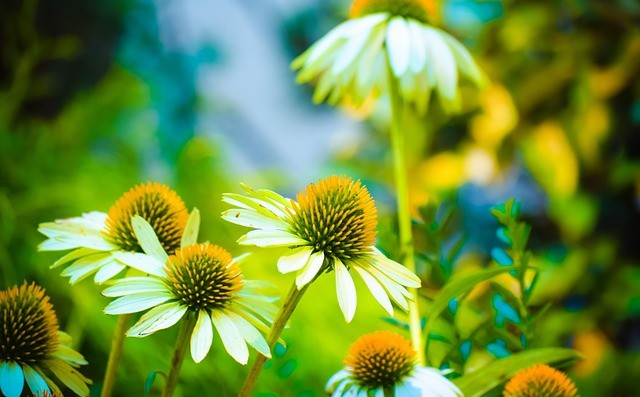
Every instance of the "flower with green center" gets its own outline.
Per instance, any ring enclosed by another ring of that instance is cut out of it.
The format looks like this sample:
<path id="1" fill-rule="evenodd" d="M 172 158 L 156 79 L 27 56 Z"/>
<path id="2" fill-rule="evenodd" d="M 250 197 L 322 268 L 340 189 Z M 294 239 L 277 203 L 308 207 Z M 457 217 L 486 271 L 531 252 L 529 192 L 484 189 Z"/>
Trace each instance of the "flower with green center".
<path id="1" fill-rule="evenodd" d="M 58 321 L 48 297 L 43 289 L 37 285 L 24 282 L 22 286 L 0 291 L 0 396 L 9 397 L 18 397 L 22 395 L 42 396 L 51 394 L 62 396 L 62 392 L 54 380 L 56 378 L 66 387 L 79 396 L 89 396 L 88 385 L 92 383 L 75 369 L 87 364 L 82 355 L 71 348 L 71 337 L 59 330 Z"/>
<path id="2" fill-rule="evenodd" d="M 315 80 L 317 84 L 313 98 L 318 103 L 327 99 L 329 103 L 335 104 L 347 97 L 357 105 L 361 105 L 371 95 L 381 95 L 389 92 L 389 76 L 398 81 L 400 94 L 407 103 L 413 103 L 421 114 L 426 112 L 432 92 L 437 92 L 440 103 L 445 111 L 454 112 L 459 110 L 460 104 L 458 85 L 460 74 L 479 86 L 484 84 L 485 78 L 466 48 L 451 35 L 428 24 L 429 9 L 432 2 L 423 0 L 355 0 L 352 6 L 349 20 L 340 24 L 293 61 L 292 67 L 300 70 L 296 81 L 303 83 Z"/>
<path id="3" fill-rule="evenodd" d="M 576 397 L 578 393 L 574 383 L 563 373 L 546 365 L 535 365 L 519 372 L 506 384 L 504 392 L 504 397 Z"/>
<path id="4" fill-rule="evenodd" d="M 86 213 L 79 217 L 40 224 L 39 231 L 49 238 L 38 246 L 41 251 L 73 250 L 55 262 L 50 268 L 71 264 L 63 270 L 62 275 L 70 278 L 70 283 L 74 284 L 95 273 L 94 281 L 99 284 L 114 277 L 127 267 L 118 257 L 122 252 L 143 252 L 138 243 L 130 219 L 136 215 L 140 216 L 152 225 L 164 250 L 171 253 L 179 246 L 189 214 L 182 200 L 173 190 L 163 184 L 151 182 L 135 186 L 117 200 L 107 213 L 95 212 Z"/>
<path id="5" fill-rule="evenodd" d="M 121 259 L 130 266 L 147 273 L 149 277 L 127 277 L 116 281 L 102 292 L 104 296 L 118 297 L 105 308 L 105 313 L 115 315 L 148 311 L 128 330 L 127 335 L 133 337 L 145 337 L 155 332 L 172 326 L 187 316 L 196 321 L 191 336 L 191 356 L 196 363 L 204 359 L 211 347 L 214 327 L 217 331 L 227 352 L 239 363 L 246 364 L 248 359 L 247 343 L 264 355 L 270 357 L 270 350 L 260 331 L 267 332 L 278 309 L 272 303 L 277 299 L 266 282 L 244 280 L 236 260 L 223 248 L 208 243 L 196 244 L 198 221 L 192 220 L 197 216 L 195 211 L 187 223 L 185 234 L 191 237 L 182 240 L 182 246 L 171 255 L 165 253 L 151 225 L 139 216 L 134 216 L 132 223 L 138 239 L 145 253 L 128 253 L 121 255 Z"/>
<path id="6" fill-rule="evenodd" d="M 377 212 L 373 201 L 368 191 L 359 181 L 355 182 L 345 176 L 333 176 L 309 185 L 298 195 L 296 201 L 288 199 L 268 190 L 255 190 L 243 185 L 248 195 L 228 194 L 223 195 L 224 201 L 237 207 L 224 212 L 222 216 L 227 221 L 256 229 L 249 232 L 238 240 L 238 244 L 262 247 L 290 247 L 291 253 L 278 259 L 277 267 L 282 274 L 296 272 L 296 285 L 299 290 L 324 272 L 335 271 L 338 302 L 347 322 L 351 321 L 355 313 L 357 299 L 354 283 L 350 274 L 351 270 L 360 275 L 376 299 L 388 313 L 393 314 L 393 308 L 389 296 L 401 307 L 406 310 L 411 296 L 405 287 L 419 287 L 421 283 L 417 276 L 399 264 L 385 257 L 374 245 L 376 236 Z"/>
<path id="7" fill-rule="evenodd" d="M 417 365 L 417 356 L 409 340 L 389 331 L 380 331 L 361 336 L 351 347 L 344 361 L 344 368 L 331 377 L 327 384 L 327 391 L 332 397 L 353 396 L 370 396 L 381 397 L 388 395 L 411 397 L 431 396 L 436 397 L 455 397 L 462 396 L 460 390 L 436 369 Z"/>

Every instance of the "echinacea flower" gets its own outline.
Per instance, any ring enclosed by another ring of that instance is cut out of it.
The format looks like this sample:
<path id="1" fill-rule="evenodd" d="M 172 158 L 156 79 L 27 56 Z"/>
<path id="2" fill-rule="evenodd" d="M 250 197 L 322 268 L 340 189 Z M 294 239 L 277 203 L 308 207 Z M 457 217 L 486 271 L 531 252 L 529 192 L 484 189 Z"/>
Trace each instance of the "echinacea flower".
<path id="1" fill-rule="evenodd" d="M 462 392 L 437 369 L 417 365 L 417 355 L 409 340 L 389 331 L 379 331 L 361 336 L 351 347 L 344 361 L 344 368 L 332 376 L 327 383 L 327 391 L 332 397 L 353 396 L 371 396 L 380 397 L 391 395 L 398 397 L 457 397 L 462 396 Z"/>
<path id="2" fill-rule="evenodd" d="M 50 302 L 43 289 L 33 283 L 29 284 L 25 281 L 22 286 L 0 291 L 0 396 L 9 397 L 18 397 L 22 395 L 31 395 L 39 397 L 46 395 L 62 396 L 62 392 L 54 380 L 58 381 L 79 396 L 88 396 L 91 381 L 75 370 L 81 365 L 87 364 L 83 356 L 71 347 L 71 337 L 59 329 L 57 317 Z"/>
<path id="3" fill-rule="evenodd" d="M 340 24 L 293 61 L 292 67 L 300 70 L 296 80 L 300 83 L 318 80 L 313 98 L 315 102 L 321 102 L 328 98 L 328 103 L 335 104 L 347 97 L 357 105 L 363 103 L 372 93 L 383 94 L 388 92 L 388 70 L 399 83 L 400 95 L 409 103 L 414 103 L 421 114 L 426 111 L 432 91 L 437 91 L 440 102 L 446 111 L 457 111 L 459 107 L 458 83 L 459 75 L 465 76 L 478 85 L 482 85 L 485 78 L 464 46 L 451 35 L 428 24 L 430 1 L 424 0 L 355 0 L 351 8 L 349 20 Z"/>
<path id="4" fill-rule="evenodd" d="M 576 397 L 578 393 L 574 383 L 563 373 L 553 368 L 546 365 L 535 365 L 519 372 L 506 384 L 504 392 L 504 397 Z"/>
<path id="5" fill-rule="evenodd" d="M 223 248 L 208 243 L 196 244 L 197 232 L 193 233 L 190 226 L 198 223 L 189 221 L 185 234 L 193 237 L 183 241 L 183 245 L 169 257 L 161 248 L 152 228 L 143 218 L 135 216 L 133 220 L 140 243 L 147 254 L 131 253 L 124 258 L 127 263 L 151 275 L 147 277 L 127 277 L 116 281 L 102 292 L 107 297 L 119 297 L 105 308 L 105 313 L 115 315 L 147 311 L 126 334 L 132 337 L 145 337 L 155 332 L 172 326 L 188 315 L 196 321 L 191 337 L 191 356 L 196 363 L 202 361 L 210 349 L 213 338 L 213 328 L 216 329 L 227 352 L 239 363 L 246 364 L 248 359 L 247 343 L 265 356 L 270 357 L 270 350 L 259 330 L 267 332 L 277 310 L 273 303 L 277 298 L 270 296 L 268 284 L 258 281 L 244 280 L 236 260 Z"/>
<path id="6" fill-rule="evenodd" d="M 74 284 L 95 273 L 94 281 L 99 284 L 112 278 L 127 267 L 118 257 L 125 252 L 142 252 L 131 224 L 131 218 L 137 214 L 151 224 L 164 250 L 171 253 L 179 247 L 185 225 L 189 215 L 183 200 L 172 190 L 163 184 L 150 182 L 135 186 L 126 193 L 105 213 L 95 211 L 84 214 L 80 217 L 59 220 L 40 224 L 39 231 L 49 238 L 38 246 L 41 251 L 73 250 L 55 262 L 50 268 L 55 268 L 70 263 L 60 274 L 70 278 L 70 283 Z"/>
<path id="7" fill-rule="evenodd" d="M 347 322 L 351 321 L 355 313 L 357 300 L 355 286 L 350 274 L 351 270 L 359 274 L 376 299 L 388 313 L 393 314 L 393 308 L 388 296 L 406 311 L 411 295 L 405 287 L 419 287 L 422 283 L 417 276 L 399 264 L 387 258 L 374 246 L 376 235 L 377 211 L 369 192 L 359 181 L 355 182 L 344 176 L 333 176 L 308 185 L 293 201 L 268 190 L 255 190 L 243 185 L 248 195 L 224 194 L 222 200 L 237 207 L 224 212 L 222 216 L 227 221 L 254 229 L 239 239 L 238 244 L 262 247 L 291 247 L 291 253 L 278 259 L 277 268 L 283 274 L 296 272 L 296 284 L 299 290 L 324 272 L 334 271 L 336 276 L 336 287 L 339 304 Z"/>

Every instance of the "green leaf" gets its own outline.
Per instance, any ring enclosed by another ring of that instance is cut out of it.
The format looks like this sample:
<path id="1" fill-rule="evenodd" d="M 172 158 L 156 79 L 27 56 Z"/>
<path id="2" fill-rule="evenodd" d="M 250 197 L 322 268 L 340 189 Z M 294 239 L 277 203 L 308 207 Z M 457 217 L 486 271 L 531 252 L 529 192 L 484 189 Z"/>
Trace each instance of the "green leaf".
<path id="1" fill-rule="evenodd" d="M 513 270 L 513 267 L 494 267 L 481 270 L 476 272 L 465 274 L 457 278 L 452 279 L 436 296 L 432 302 L 424 332 L 428 336 L 431 329 L 434 325 L 437 319 L 444 310 L 448 308 L 450 300 L 457 297 L 474 288 L 477 284 L 490 279 L 503 273 Z"/>
<path id="2" fill-rule="evenodd" d="M 145 396 L 149 395 L 149 393 L 155 381 L 158 374 L 160 374 L 166 381 L 167 375 L 162 371 L 152 371 L 147 377 L 145 383 L 144 392 Z"/>
<path id="3" fill-rule="evenodd" d="M 575 350 L 563 348 L 542 348 L 533 350 L 525 351 L 494 361 L 480 369 L 466 374 L 461 377 L 454 380 L 453 381 L 460 389 L 465 397 L 479 397 L 512 378 L 519 371 L 530 367 L 536 364 L 552 364 L 558 366 L 566 365 L 580 357 Z"/>

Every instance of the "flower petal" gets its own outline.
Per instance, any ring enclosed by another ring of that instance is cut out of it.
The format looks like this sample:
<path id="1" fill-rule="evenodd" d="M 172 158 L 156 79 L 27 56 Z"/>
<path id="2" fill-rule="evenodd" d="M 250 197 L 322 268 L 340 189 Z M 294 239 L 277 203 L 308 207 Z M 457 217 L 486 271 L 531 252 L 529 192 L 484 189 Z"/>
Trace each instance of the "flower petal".
<path id="1" fill-rule="evenodd" d="M 155 306 L 163 303 L 173 298 L 173 296 L 168 292 L 164 291 L 162 292 L 149 292 L 124 296 L 117 299 L 110 303 L 104 310 L 105 314 L 116 315 L 134 313 L 146 310 Z"/>
<path id="2" fill-rule="evenodd" d="M 102 266 L 95 275 L 94 280 L 96 284 L 101 284 L 117 275 L 119 273 L 127 267 L 123 264 L 122 264 L 113 258 L 113 259 Z"/>
<path id="3" fill-rule="evenodd" d="M 284 274 L 291 272 L 300 270 L 302 268 L 308 263 L 310 256 L 313 252 L 313 248 L 306 246 L 296 249 L 292 254 L 280 257 L 277 263 L 277 267 L 280 272 Z"/>
<path id="4" fill-rule="evenodd" d="M 267 217 L 251 209 L 235 208 L 222 212 L 222 219 L 235 224 L 247 227 L 259 229 L 274 229 L 285 230 L 289 224 L 278 219 L 274 219 L 273 217 Z"/>
<path id="5" fill-rule="evenodd" d="M 80 396 L 89 396 L 89 389 L 87 384 L 92 382 L 64 361 L 59 359 L 52 359 L 45 362 L 47 366 L 62 383 L 64 383 L 67 387 Z"/>
<path id="6" fill-rule="evenodd" d="M 144 252 L 158 259 L 161 263 L 165 263 L 168 257 L 161 244 L 152 226 L 143 218 L 137 215 L 134 215 L 131 220 L 131 226 L 132 226 L 137 239 Z"/>
<path id="7" fill-rule="evenodd" d="M 268 344 L 262 335 L 251 323 L 241 316 L 233 312 L 229 312 L 228 315 L 232 320 L 238 329 L 244 340 L 250 345 L 267 358 L 271 358 L 271 353 Z"/>
<path id="8" fill-rule="evenodd" d="M 102 295 L 108 297 L 116 297 L 141 293 L 152 292 L 158 292 L 167 291 L 167 288 L 163 281 L 159 279 L 150 277 L 127 277 L 116 281 L 113 285 L 112 285 L 103 290 Z"/>
<path id="9" fill-rule="evenodd" d="M 180 305 L 178 302 L 169 302 L 153 308 L 143 315 L 137 323 L 128 330 L 127 336 L 136 337 L 145 337 L 157 331 L 168 328 L 174 325 L 183 317 L 187 310 L 187 306 Z"/>
<path id="10" fill-rule="evenodd" d="M 164 269 L 164 263 L 157 259 L 156 257 L 140 253 L 126 252 L 114 252 L 112 255 L 119 261 L 130 267 L 141 271 L 145 273 L 160 277 L 165 277 L 166 273 Z"/>
<path id="11" fill-rule="evenodd" d="M 226 351 L 239 363 L 243 365 L 247 363 L 249 354 L 246 343 L 233 321 L 225 314 L 220 312 L 212 312 L 211 315 L 212 322 L 221 338 L 221 339 Z"/>
<path id="12" fill-rule="evenodd" d="M 205 310 L 198 310 L 198 318 L 191 337 L 190 349 L 193 360 L 197 363 L 201 362 L 205 358 L 211 347 L 213 336 L 213 331 L 211 318 Z"/>
<path id="13" fill-rule="evenodd" d="M 5 397 L 20 397 L 24 387 L 24 378 L 23 371 L 19 364 L 13 361 L 3 362 L 0 365 L 0 390 Z"/>
<path id="14" fill-rule="evenodd" d="M 49 392 L 50 390 L 45 380 L 32 368 L 28 364 L 23 364 L 22 368 L 25 380 L 30 390 L 32 395 L 37 396 L 44 395 L 45 392 Z"/>
<path id="15" fill-rule="evenodd" d="M 412 288 L 419 288 L 421 285 L 421 281 L 419 277 L 402 265 L 388 258 L 374 247 L 373 258 L 374 260 L 372 264 L 381 271 L 385 273 L 389 277 L 401 285 Z"/>
<path id="16" fill-rule="evenodd" d="M 352 266 L 361 277 L 374 297 L 376 299 L 389 315 L 393 316 L 393 307 L 387 294 L 387 293 L 377 280 L 367 272 L 361 268 L 357 265 Z"/>
<path id="17" fill-rule="evenodd" d="M 181 245 L 182 247 L 198 243 L 197 242 L 198 235 L 200 224 L 200 213 L 198 209 L 194 208 L 188 218 L 181 240 Z"/>
<path id="18" fill-rule="evenodd" d="M 387 28 L 386 45 L 389 57 L 391 67 L 396 77 L 402 76 L 408 67 L 410 62 L 411 52 L 411 35 L 407 24 L 404 18 L 400 17 L 395 17 L 390 20 Z"/>
<path id="19" fill-rule="evenodd" d="M 296 284 L 299 289 L 313 280 L 316 276 L 322 267 L 324 262 L 324 254 L 321 250 L 321 252 L 313 253 L 309 256 L 309 259 L 307 263 L 298 273 L 296 280 Z"/>
<path id="20" fill-rule="evenodd" d="M 237 242 L 241 245 L 254 245 L 260 247 L 281 247 L 298 245 L 302 245 L 308 242 L 295 235 L 286 231 L 280 230 L 252 230 L 245 235 L 239 238 Z"/>
<path id="21" fill-rule="evenodd" d="M 339 259 L 335 258 L 334 261 L 334 267 L 336 278 L 336 288 L 339 305 L 347 322 L 351 322 L 354 316 L 357 304 L 357 298 L 355 286 L 352 278 L 347 268 Z"/>

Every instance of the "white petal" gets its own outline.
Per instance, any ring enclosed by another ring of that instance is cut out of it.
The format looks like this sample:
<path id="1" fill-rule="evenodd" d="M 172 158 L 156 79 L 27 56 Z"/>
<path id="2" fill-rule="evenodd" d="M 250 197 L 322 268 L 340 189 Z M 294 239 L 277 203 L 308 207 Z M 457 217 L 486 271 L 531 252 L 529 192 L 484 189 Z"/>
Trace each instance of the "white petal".
<path id="1" fill-rule="evenodd" d="M 341 48 L 336 57 L 336 60 L 331 69 L 331 74 L 336 76 L 344 72 L 359 56 L 361 52 L 369 40 L 373 30 L 367 29 L 363 29 L 358 31 L 346 41 L 346 42 Z"/>
<path id="2" fill-rule="evenodd" d="M 181 305 L 177 302 L 169 302 L 153 308 L 143 315 L 137 323 L 128 330 L 127 335 L 131 337 L 143 337 L 151 334 L 159 330 L 165 329 L 170 327 L 177 323 L 184 315 L 189 307 Z"/>
<path id="3" fill-rule="evenodd" d="M 413 72 L 417 74 L 422 73 L 425 65 L 426 57 L 426 45 L 423 40 L 422 29 L 421 25 L 417 22 L 415 20 L 409 19 L 407 23 L 409 28 L 411 43 L 411 54 L 410 67 Z"/>
<path id="4" fill-rule="evenodd" d="M 328 393 L 332 393 L 335 389 L 336 384 L 349 377 L 350 373 L 344 369 L 342 369 L 338 371 L 338 372 L 331 376 L 327 382 L 326 386 L 326 390 Z"/>
<path id="5" fill-rule="evenodd" d="M 117 299 L 110 303 L 104 310 L 105 314 L 116 315 L 140 312 L 163 303 L 173 298 L 169 292 L 147 292 L 149 293 L 136 294 L 124 296 Z"/>
<path id="6" fill-rule="evenodd" d="M 254 245 L 260 247 L 279 247 L 299 245 L 305 244 L 308 242 L 293 234 L 280 230 L 252 230 L 237 240 L 238 244 L 243 245 Z"/>
<path id="7" fill-rule="evenodd" d="M 479 68 L 466 48 L 459 41 L 449 34 L 441 30 L 440 35 L 441 37 L 449 47 L 455 59 L 458 68 L 461 72 L 472 80 L 476 84 L 480 86 L 484 84 L 486 80 L 485 76 Z"/>
<path id="8" fill-rule="evenodd" d="M 111 260 L 107 263 L 102 266 L 95 275 L 94 280 L 96 284 L 101 284 L 117 275 L 119 273 L 126 268 L 126 266 L 117 261 L 112 257 Z"/>
<path id="9" fill-rule="evenodd" d="M 198 235 L 200 224 L 200 213 L 198 209 L 194 208 L 188 218 L 181 240 L 181 247 L 182 247 L 198 243 L 197 242 Z"/>
<path id="10" fill-rule="evenodd" d="M 50 267 L 50 269 L 53 269 L 72 261 L 92 254 L 99 253 L 100 251 L 90 249 L 86 248 L 79 248 L 70 252 L 59 259 L 53 263 Z"/>
<path id="11" fill-rule="evenodd" d="M 128 277 L 116 281 L 114 284 L 105 289 L 102 293 L 103 296 L 110 297 L 116 297 L 147 292 L 156 292 L 167 291 L 167 288 L 163 281 L 159 279 L 150 277 Z"/>
<path id="12" fill-rule="evenodd" d="M 197 363 L 201 362 L 206 356 L 210 349 L 213 338 L 213 331 L 211 319 L 208 313 L 204 310 L 199 310 L 198 314 L 198 318 L 192 334 L 190 347 L 193 360 Z"/>
<path id="13" fill-rule="evenodd" d="M 452 100 L 456 97 L 457 91 L 457 69 L 454 57 L 449 47 L 442 38 L 438 30 L 424 26 L 423 29 L 423 38 L 428 41 L 429 45 L 428 47 L 431 54 L 430 60 L 434 65 L 436 77 L 436 81 L 439 93 L 446 99 Z"/>
<path id="14" fill-rule="evenodd" d="M 137 215 L 134 215 L 131 220 L 131 226 L 132 226 L 137 239 L 144 252 L 154 257 L 164 264 L 168 256 L 162 247 L 152 226 L 143 218 Z"/>
<path id="15" fill-rule="evenodd" d="M 78 248 L 78 245 L 74 243 L 62 241 L 50 238 L 40 243 L 37 247 L 38 251 L 60 251 Z"/>
<path id="16" fill-rule="evenodd" d="M 248 321 L 236 313 L 229 312 L 228 315 L 234 323 L 245 341 L 263 355 L 269 358 L 272 356 L 267 342 L 257 329 Z"/>
<path id="17" fill-rule="evenodd" d="M 355 313 L 357 302 L 356 289 L 352 278 L 348 270 L 340 260 L 336 258 L 334 261 L 334 268 L 336 276 L 336 288 L 339 305 L 347 322 L 351 322 Z"/>
<path id="18" fill-rule="evenodd" d="M 389 315 L 393 316 L 393 307 L 386 292 L 376 279 L 367 272 L 359 267 L 358 265 L 353 265 L 352 268 L 354 268 L 362 278 L 374 297 L 381 305 Z"/>
<path id="19" fill-rule="evenodd" d="M 412 288 L 419 288 L 421 285 L 421 281 L 419 277 L 402 265 L 388 258 L 374 247 L 373 260 L 374 258 L 372 265 L 379 269 L 392 279 L 402 285 Z"/>
<path id="20" fill-rule="evenodd" d="M 408 308 L 408 303 L 403 293 L 404 287 L 400 286 L 394 281 L 389 278 L 383 273 L 378 270 L 372 266 L 368 265 L 362 265 L 361 269 L 366 271 L 380 282 L 380 283 L 388 293 L 392 300 L 398 304 L 402 308 L 406 311 Z"/>
<path id="21" fill-rule="evenodd" d="M 61 275 L 65 277 L 70 277 L 69 283 L 74 284 L 82 280 L 95 271 L 113 260 L 110 253 L 100 253 L 83 257 L 79 259 L 62 271 Z"/>
<path id="22" fill-rule="evenodd" d="M 403 382 L 396 385 L 394 389 L 394 396 L 413 397 L 422 397 L 421 390 L 417 388 L 412 386 L 409 382 Z"/>
<path id="23" fill-rule="evenodd" d="M 318 252 L 310 255 L 309 260 L 305 266 L 305 267 L 300 270 L 296 278 L 296 284 L 299 289 L 313 280 L 316 276 L 322 267 L 324 262 L 324 252 Z"/>
<path id="24" fill-rule="evenodd" d="M 236 208 L 222 212 L 222 218 L 227 221 L 239 225 L 259 229 L 275 229 L 284 230 L 288 227 L 287 223 L 272 217 L 267 217 L 251 209 Z"/>
<path id="25" fill-rule="evenodd" d="M 297 271 L 304 267 L 308 262 L 313 250 L 311 247 L 305 246 L 296 250 L 290 255 L 280 257 L 277 263 L 277 267 L 280 272 L 284 274 L 295 271 Z"/>
<path id="26" fill-rule="evenodd" d="M 249 352 L 245 341 L 233 321 L 226 315 L 220 312 L 212 312 L 211 315 L 212 322 L 221 338 L 221 339 L 226 351 L 238 362 L 243 365 L 247 363 Z"/>
<path id="27" fill-rule="evenodd" d="M 145 273 L 154 275 L 160 277 L 165 277 L 166 273 L 164 269 L 164 263 L 159 261 L 158 259 L 152 256 L 140 253 L 124 252 L 114 252 L 113 255 L 117 260 L 132 268 L 139 270 Z"/>
<path id="28" fill-rule="evenodd" d="M 397 77 L 402 75 L 408 67 L 409 65 L 411 53 L 411 35 L 407 24 L 404 18 L 400 17 L 394 17 L 389 22 L 387 30 L 386 45 L 392 70 Z"/>

